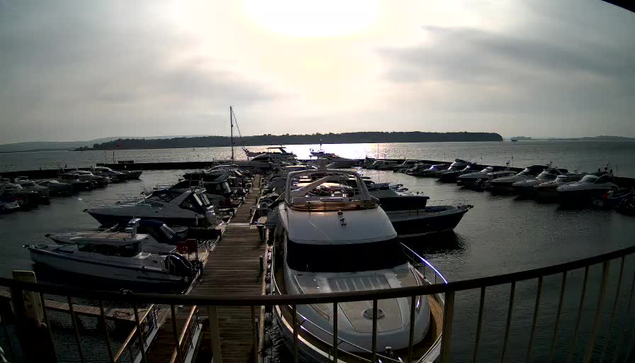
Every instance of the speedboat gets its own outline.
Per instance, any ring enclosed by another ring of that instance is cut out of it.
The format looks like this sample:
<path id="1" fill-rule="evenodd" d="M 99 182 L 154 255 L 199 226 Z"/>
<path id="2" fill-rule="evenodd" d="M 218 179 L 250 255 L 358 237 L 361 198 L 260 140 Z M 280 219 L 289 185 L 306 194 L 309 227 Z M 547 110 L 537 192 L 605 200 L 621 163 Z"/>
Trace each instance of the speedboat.
<path id="1" fill-rule="evenodd" d="M 419 163 L 419 161 L 415 160 L 404 160 L 404 162 L 396 166 L 393 170 L 393 172 L 405 173 L 406 171 L 415 167 L 415 165 Z"/>
<path id="2" fill-rule="evenodd" d="M 104 166 L 96 166 L 91 168 L 94 174 L 105 177 L 110 178 L 111 181 L 115 183 L 122 182 L 127 180 L 127 176 L 123 173 Z"/>
<path id="3" fill-rule="evenodd" d="M 110 182 L 110 178 L 105 176 L 96 175 L 89 171 L 85 170 L 75 170 L 71 172 L 77 176 L 79 180 L 86 180 L 92 183 L 94 187 L 99 188 L 103 188 L 107 186 Z"/>
<path id="4" fill-rule="evenodd" d="M 34 196 L 36 196 L 38 203 L 45 204 L 50 204 L 50 197 L 49 199 L 50 192 L 49 188 L 44 186 L 39 185 L 35 182 L 24 177 L 20 177 L 15 180 L 15 184 L 19 185 L 26 191 L 32 192 Z"/>
<path id="5" fill-rule="evenodd" d="M 425 196 L 403 196 L 386 197 L 380 198 L 380 204 L 382 208 L 386 213 L 399 236 L 402 239 L 422 236 L 430 234 L 446 232 L 452 231 L 459 223 L 463 217 L 473 206 L 464 204 L 452 205 L 426 206 L 429 197 Z"/>
<path id="6" fill-rule="evenodd" d="M 452 183 L 456 182 L 459 177 L 465 174 L 472 173 L 483 168 L 484 167 L 476 164 L 470 163 L 461 169 L 459 168 L 452 169 L 451 166 L 447 171 L 443 172 L 439 175 L 438 181 L 448 183 Z"/>
<path id="7" fill-rule="evenodd" d="M 103 207 L 91 208 L 84 210 L 88 213 L 105 227 L 110 227 L 124 220 L 126 221 L 134 218 L 151 219 L 159 220 L 171 226 L 204 227 L 216 227 L 216 218 L 213 208 L 203 190 L 199 189 L 180 191 L 164 189 L 154 191 L 144 198 L 140 200 Z"/>
<path id="8" fill-rule="evenodd" d="M 535 178 L 544 170 L 548 167 L 544 165 L 533 165 L 528 167 L 527 167 L 520 172 L 511 176 L 501 177 L 488 181 L 486 188 L 494 193 L 505 193 L 514 192 L 513 184 L 517 182 Z"/>
<path id="9" fill-rule="evenodd" d="M 1 185 L 0 186 L 0 198 L 5 201 L 9 203 L 15 202 L 19 205 L 21 209 L 30 209 L 38 205 L 39 197 L 38 192 L 26 190 L 19 185 L 14 183 L 6 183 Z M 7 208 L 12 208 L 14 204 L 10 204 Z"/>
<path id="10" fill-rule="evenodd" d="M 14 201 L 9 198 L 4 197 L 0 194 L 0 213 L 4 214 L 19 210 L 20 206 L 17 201 Z"/>
<path id="11" fill-rule="evenodd" d="M 550 167 L 544 170 L 533 179 L 528 179 L 516 182 L 512 184 L 512 187 L 517 194 L 526 195 L 531 195 L 535 192 L 534 186 L 551 181 L 555 181 L 556 178 L 561 175 L 565 175 L 569 172 L 565 169 L 559 169 Z"/>
<path id="12" fill-rule="evenodd" d="M 489 179 L 488 175 L 491 173 L 498 172 L 505 170 L 505 167 L 495 166 L 489 166 L 477 172 L 471 172 L 458 176 L 457 181 L 457 185 L 463 185 L 467 187 L 471 187 L 478 181 L 484 179 Z"/>
<path id="13" fill-rule="evenodd" d="M 582 174 L 566 174 L 564 175 L 558 175 L 555 180 L 544 182 L 533 186 L 534 192 L 535 197 L 540 201 L 550 201 L 557 200 L 558 196 L 557 188 L 563 185 L 570 183 L 579 181 L 584 175 Z"/>
<path id="14" fill-rule="evenodd" d="M 37 182 L 37 184 L 49 189 L 49 194 L 52 196 L 67 196 L 73 194 L 73 189 L 71 184 L 66 183 L 62 183 L 56 180 L 42 180 Z"/>
<path id="15" fill-rule="evenodd" d="M 125 180 L 138 180 L 142 174 L 142 171 L 140 170 L 127 170 L 123 169 L 125 170 L 119 170 L 119 172 L 121 172 Z"/>
<path id="16" fill-rule="evenodd" d="M 58 182 L 69 184 L 74 192 L 89 190 L 94 189 L 94 185 L 90 180 L 82 179 L 80 180 L 79 176 L 74 173 L 66 172 L 58 175 Z"/>
<path id="17" fill-rule="evenodd" d="M 433 165 L 425 163 L 424 163 L 417 163 L 411 168 L 406 170 L 405 172 L 406 174 L 415 176 L 420 173 L 429 168 Z"/>
<path id="18" fill-rule="evenodd" d="M 32 260 L 36 263 L 58 271 L 109 280 L 129 283 L 150 284 L 161 287 L 188 284 L 195 276 L 197 271 L 185 257 L 177 253 L 171 253 L 162 255 L 145 252 L 141 247 L 144 235 L 130 235 L 126 233 L 111 233 L 106 236 L 93 239 L 85 238 L 76 243 L 63 245 L 55 244 L 41 244 L 23 246 L 29 250 Z"/>
<path id="19" fill-rule="evenodd" d="M 134 239 L 141 242 L 141 249 L 146 252 L 163 254 L 173 252 L 177 244 L 185 240 L 185 233 L 181 230 L 179 234 L 162 222 L 154 220 L 142 220 L 137 217 L 129 221 L 124 221 L 108 229 L 87 230 L 45 235 L 49 239 L 58 244 L 69 244 L 96 243 L 100 241 L 109 241 L 113 239 L 126 239 L 130 240 Z M 138 234 L 138 228 L 141 227 L 146 234 Z"/>
<path id="20" fill-rule="evenodd" d="M 616 191 L 620 188 L 614 183 L 612 175 L 606 173 L 601 175 L 590 174 L 585 176 L 578 182 L 568 183 L 557 188 L 557 192 L 561 203 L 566 204 L 584 204 L 590 202 L 595 198 L 600 198 L 606 193 L 610 191 Z"/>
<path id="21" fill-rule="evenodd" d="M 302 171 L 289 174 L 283 202 L 278 205 L 273 251 L 272 278 L 274 294 L 291 295 L 361 291 L 423 285 L 429 283 L 408 260 L 388 217 L 368 191 L 362 178 L 352 171 L 323 169 L 315 171 Z M 410 297 L 378 300 L 377 315 L 373 315 L 373 303 L 369 301 L 339 303 L 337 313 L 338 344 L 336 348 L 339 362 L 359 362 L 372 357 L 373 316 L 378 318 L 376 341 L 377 359 L 399 362 L 407 357 L 410 333 Z M 274 307 L 274 317 L 282 330 L 285 344 L 292 346 L 294 339 L 293 329 L 294 312 L 302 328 L 296 328 L 300 354 L 308 360 L 322 362 L 333 361 L 333 347 L 334 315 L 332 304 L 297 305 L 297 312 L 285 304 Z M 435 361 L 439 351 L 432 348 L 440 338 L 441 329 L 438 320 L 442 302 L 432 296 L 420 296 L 416 300 L 412 345 L 418 361 Z M 335 193 L 329 196 L 316 189 L 324 183 L 345 183 L 350 178 L 355 178 L 357 193 Z"/>
<path id="22" fill-rule="evenodd" d="M 436 164 L 432 165 L 428 168 L 423 170 L 410 173 L 410 175 L 421 177 L 434 177 L 438 175 L 442 172 L 448 170 L 448 164 Z"/>

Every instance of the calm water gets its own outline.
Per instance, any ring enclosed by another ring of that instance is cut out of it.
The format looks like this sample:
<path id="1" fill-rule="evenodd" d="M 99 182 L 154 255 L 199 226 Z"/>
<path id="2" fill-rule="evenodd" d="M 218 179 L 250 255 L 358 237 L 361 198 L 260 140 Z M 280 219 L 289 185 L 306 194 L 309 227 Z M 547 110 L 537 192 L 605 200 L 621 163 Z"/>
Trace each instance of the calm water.
<path id="1" fill-rule="evenodd" d="M 391 172 L 366 171 L 374 180 L 404 183 L 412 191 L 425 193 L 435 200 L 463 200 L 475 206 L 465 217 L 454 234 L 440 238 L 425 238 L 412 244 L 437 266 L 449 280 L 460 280 L 534 268 L 596 255 L 632 245 L 635 218 L 598 210 L 566 210 L 552 204 L 540 204 L 532 201 L 463 190 L 453 185 Z M 376 156 L 378 147 L 380 156 L 397 157 L 438 159 L 469 158 L 487 163 L 501 164 L 513 154 L 515 166 L 553 161 L 559 166 L 572 169 L 593 170 L 609 161 L 618 166 L 620 175 L 635 176 L 635 165 L 627 163 L 635 148 L 635 143 L 563 142 L 521 142 L 515 145 L 508 143 L 393 144 L 381 145 L 325 145 L 324 150 L 350 157 Z M 0 240 L 3 244 L 3 253 L 0 257 L 0 275 L 9 276 L 12 270 L 32 268 L 29 255 L 21 245 L 45 241 L 44 234 L 98 226 L 83 210 L 89 206 L 122 199 L 124 195 L 134 196 L 157 185 L 175 182 L 184 171 L 149 171 L 143 173 L 142 180 L 109 186 L 105 189 L 87 192 L 74 197 L 54 199 L 51 204 L 31 211 L 0 216 Z M 479 361 L 500 360 L 509 296 L 509 285 L 488 289 Z M 510 339 L 505 361 L 523 361 L 532 322 L 535 300 L 536 280 L 517 284 Z M 479 297 L 477 290 L 457 294 L 453 347 L 455 361 L 467 361 L 473 348 Z M 560 285 L 560 276 L 545 278 L 533 352 L 533 361 L 545 361 L 548 357 Z M 558 340 L 558 361 L 566 358 L 576 321 L 583 270 L 568 275 L 567 291 Z M 119 151 L 115 157 L 140 161 L 205 160 L 228 157 L 228 148 L 211 149 Z M 0 161 L 12 157 L 20 170 L 37 167 L 28 160 L 36 160 L 43 168 L 62 160 L 82 166 L 101 161 L 97 152 L 56 152 L 0 155 Z M 576 351 L 576 361 L 581 361 L 591 328 L 599 289 L 600 268 L 593 268 L 590 273 Z M 608 341 L 611 353 L 619 338 L 604 331 L 608 326 L 619 266 L 615 263 L 611 268 L 607 303 L 602 311 L 602 330 L 596 339 L 600 348 Z M 632 328 L 634 316 L 625 318 L 628 291 L 634 275 L 635 259 L 627 259 L 618 308 L 618 328 Z M 307 157 L 310 145 L 288 147 L 301 157 Z"/>
<path id="2" fill-rule="evenodd" d="M 331 144 L 323 146 L 324 150 L 349 158 L 377 157 L 446 160 L 461 158 L 488 164 L 504 165 L 508 160 L 512 166 L 523 166 L 533 164 L 545 164 L 551 161 L 558 167 L 582 171 L 593 171 L 610 163 L 618 175 L 635 177 L 635 162 L 632 158 L 635 153 L 635 142 L 569 141 L 521 141 L 515 144 L 510 142 L 428 143 L 356 144 Z M 113 162 L 113 151 L 48 151 L 5 154 L 0 154 L 0 173 L 11 170 L 52 169 L 64 166 L 75 167 L 85 167 L 100 162 Z M 216 148 L 135 150 L 119 150 L 114 153 L 114 160 L 134 160 L 138 162 L 207 161 L 218 159 L 228 160 L 231 154 L 230 147 Z M 289 145 L 288 150 L 293 152 L 301 158 L 309 158 L 309 149 L 318 149 L 320 145 Z M 238 148 L 235 153 L 238 158 L 245 158 L 244 153 Z M 249 150 L 261 150 L 266 147 L 253 146 Z"/>

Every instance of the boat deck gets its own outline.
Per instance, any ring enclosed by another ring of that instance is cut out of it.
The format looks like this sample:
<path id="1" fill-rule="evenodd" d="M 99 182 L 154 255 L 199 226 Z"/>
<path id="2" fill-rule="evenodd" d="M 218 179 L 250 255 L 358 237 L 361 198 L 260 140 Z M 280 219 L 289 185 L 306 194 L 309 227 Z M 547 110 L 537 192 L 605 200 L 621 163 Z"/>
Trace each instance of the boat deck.
<path id="1" fill-rule="evenodd" d="M 261 182 L 257 176 L 252 190 L 246 197 L 244 203 L 239 207 L 227 226 L 221 238 L 208 258 L 200 280 L 195 284 L 189 294 L 209 297 L 229 294 L 233 296 L 242 295 L 250 296 L 262 294 L 263 273 L 261 272 L 260 257 L 264 257 L 266 244 L 261 241 L 258 230 L 250 225 L 251 215 L 250 210 L 257 202 L 259 195 L 258 186 Z M 246 362 L 254 360 L 253 346 L 257 345 L 255 331 L 257 327 L 249 307 L 218 307 L 217 311 L 221 342 L 222 362 Z M 149 350 L 148 362 L 169 362 L 174 350 L 175 340 L 172 328 L 171 318 L 168 318 Z M 211 342 L 209 325 L 204 323 L 201 346 L 198 354 L 199 358 L 211 356 Z M 191 309 L 186 306 L 177 312 L 177 331 L 181 332 Z M 207 319 L 207 309 L 199 309 L 201 320 Z M 258 317 L 260 309 L 256 309 L 255 313 Z"/>

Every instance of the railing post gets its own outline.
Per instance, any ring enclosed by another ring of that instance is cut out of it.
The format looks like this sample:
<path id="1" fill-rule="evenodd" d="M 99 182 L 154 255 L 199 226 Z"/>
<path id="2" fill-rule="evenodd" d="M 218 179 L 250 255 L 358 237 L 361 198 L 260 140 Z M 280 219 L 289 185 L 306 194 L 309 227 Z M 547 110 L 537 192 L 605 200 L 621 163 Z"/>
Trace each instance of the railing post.
<path id="1" fill-rule="evenodd" d="M 177 321 L 175 305 L 171 303 L 170 307 L 171 311 L 171 315 L 173 334 L 175 342 L 176 351 L 177 357 L 179 363 L 183 363 L 181 348 L 179 340 L 179 335 L 177 327 Z M 187 329 L 187 326 L 184 326 L 183 329 Z"/>
<path id="2" fill-rule="evenodd" d="M 564 294 L 566 289 L 567 271 L 564 271 L 563 275 L 559 300 L 556 316 L 556 320 L 554 326 L 554 331 L 552 339 L 548 361 L 550 362 L 553 361 L 553 356 L 557 339 L 561 313 L 564 298 Z"/>
<path id="3" fill-rule="evenodd" d="M 298 333 L 297 312 L 297 305 L 293 305 L 292 307 L 292 311 L 293 317 L 292 316 L 293 336 L 293 347 L 294 363 L 297 363 L 299 359 L 298 354 Z"/>
<path id="4" fill-rule="evenodd" d="M 622 256 L 620 265 L 620 269 L 614 301 L 612 309 L 610 321 L 607 330 L 609 332 L 611 332 L 613 324 L 620 295 L 623 276 L 625 259 L 625 256 Z M 608 347 L 610 343 L 610 337 L 607 337 L 607 340 L 603 347 L 599 361 L 604 362 L 605 355 Z"/>
<path id="5" fill-rule="evenodd" d="M 141 327 L 141 322 L 139 316 L 137 303 L 135 301 L 133 304 L 133 311 L 134 313 L 137 330 L 138 338 L 140 345 L 141 354 L 142 358 L 142 362 L 147 362 L 146 351 L 146 345 L 145 338 L 143 335 L 143 330 Z"/>
<path id="6" fill-rule="evenodd" d="M 453 320 L 455 291 L 447 291 L 445 294 L 444 310 L 443 321 L 442 336 L 441 349 L 441 355 L 442 363 L 450 363 L 451 340 L 452 336 Z"/>
<path id="7" fill-rule="evenodd" d="M 217 310 L 216 306 L 208 306 L 208 318 L 210 327 L 210 335 L 211 345 L 214 363 L 222 363 L 221 340 L 219 327 Z"/>
<path id="8" fill-rule="evenodd" d="M 588 280 L 589 266 L 586 266 L 584 275 L 583 284 L 580 300 L 574 333 L 570 348 L 569 350 L 567 362 L 569 363 L 572 362 L 575 350 L 575 345 L 577 338 L 579 330 L 580 325 L 580 321 L 582 314 L 586 292 L 587 282 Z"/>
<path id="9" fill-rule="evenodd" d="M 115 362 L 111 344 L 110 341 L 108 329 L 108 325 L 106 320 L 103 302 L 103 300 L 99 300 L 100 316 L 100 321 L 102 325 L 104 330 L 104 334 L 105 338 L 110 361 L 114 363 Z"/>
<path id="10" fill-rule="evenodd" d="M 337 363 L 338 359 L 338 303 L 333 303 L 333 357 L 333 362 Z"/>
<path id="11" fill-rule="evenodd" d="M 503 362 L 505 357 L 507 345 L 508 340 L 509 336 L 513 311 L 513 307 L 515 295 L 515 291 L 516 281 L 512 281 L 510 289 L 510 294 L 508 312 L 505 331 L 504 336 L 503 347 L 501 357 L 501 362 Z"/>
<path id="12" fill-rule="evenodd" d="M 476 336 L 475 342 L 475 346 L 473 356 L 473 362 L 476 363 L 477 361 L 478 350 L 480 343 L 480 338 L 482 327 L 482 321 L 484 313 L 485 294 L 486 288 L 485 286 L 481 287 L 480 296 L 479 311 L 478 316 Z"/>
<path id="13" fill-rule="evenodd" d="M 535 302 L 533 319 L 528 348 L 526 359 L 528 363 L 532 361 L 532 349 L 535 335 L 535 331 L 537 323 L 538 316 L 542 290 L 543 278 L 541 275 L 538 280 L 537 294 Z"/>
<path id="14" fill-rule="evenodd" d="M 252 333 L 253 343 L 253 356 L 254 362 L 257 362 L 258 354 L 259 354 L 258 349 L 258 335 L 256 326 L 255 309 L 254 305 L 250 306 L 251 314 Z"/>
<path id="15" fill-rule="evenodd" d="M 595 338 L 598 330 L 600 326 L 601 312 L 606 291 L 606 283 L 608 279 L 609 267 L 609 261 L 605 261 L 603 264 L 601 285 L 594 319 L 593 328 L 592 328 L 590 340 L 584 360 L 584 362 L 590 362 L 595 344 Z"/>
<path id="16" fill-rule="evenodd" d="M 371 363 L 375 363 L 377 361 L 376 357 L 377 345 L 377 324 L 378 306 L 378 302 L 375 298 L 373 301 L 373 305 L 372 309 L 373 309 L 372 332 L 372 346 L 371 359 Z"/>

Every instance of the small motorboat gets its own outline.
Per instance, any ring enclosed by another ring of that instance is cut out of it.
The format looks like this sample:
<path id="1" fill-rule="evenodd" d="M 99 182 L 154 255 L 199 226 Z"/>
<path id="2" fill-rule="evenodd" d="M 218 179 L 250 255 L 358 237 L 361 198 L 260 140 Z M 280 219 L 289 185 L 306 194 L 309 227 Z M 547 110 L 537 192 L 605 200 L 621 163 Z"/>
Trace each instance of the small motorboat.
<path id="1" fill-rule="evenodd" d="M 380 199 L 380 205 L 387 215 L 400 238 L 407 238 L 418 237 L 430 234 L 446 232 L 452 231 L 459 223 L 463 217 L 473 206 L 461 204 L 457 205 L 449 205 L 427 206 L 428 196 L 403 196 L 385 197 Z"/>
<path id="2" fill-rule="evenodd" d="M 13 202 L 17 203 L 21 209 L 25 209 L 25 210 L 33 208 L 37 206 L 40 199 L 38 193 L 34 191 L 26 190 L 18 184 L 12 183 L 7 183 L 0 185 L 0 199 L 8 203 L 9 203 L 8 208 L 13 208 Z"/>
<path id="3" fill-rule="evenodd" d="M 109 241 L 113 239 L 120 239 L 137 240 L 141 242 L 141 249 L 146 252 L 155 253 L 169 253 L 174 251 L 178 243 L 183 242 L 187 235 L 187 229 L 179 229 L 178 233 L 160 221 L 135 218 L 131 220 L 122 222 L 108 229 L 103 229 L 70 232 L 54 234 L 46 234 L 45 236 L 58 244 L 69 244 L 96 243 L 100 241 Z M 147 234 L 137 234 L 139 227 Z"/>
<path id="4" fill-rule="evenodd" d="M 139 180 L 143 172 L 140 170 L 127 170 L 123 169 L 125 170 L 119 170 L 119 172 L 121 172 L 123 176 L 124 180 Z"/>
<path id="5" fill-rule="evenodd" d="M 601 198 L 606 192 L 619 190 L 619 187 L 614 183 L 612 175 L 606 173 L 601 175 L 591 174 L 584 176 L 579 182 L 568 183 L 557 188 L 559 199 L 562 204 L 575 205 L 590 203 L 595 198 Z"/>
<path id="6" fill-rule="evenodd" d="M 106 238 L 84 239 L 79 243 L 62 245 L 56 244 L 47 244 L 29 245 L 23 246 L 29 250 L 33 262 L 59 271 L 108 280 L 131 283 L 144 284 L 150 284 L 161 287 L 188 284 L 195 276 L 197 271 L 185 257 L 177 253 L 161 254 L 154 254 L 143 251 L 141 247 L 144 235 L 136 235 L 131 238 L 126 232 L 119 234 L 110 234 Z"/>
<path id="7" fill-rule="evenodd" d="M 111 227 L 123 221 L 127 221 L 136 218 L 159 220 L 171 226 L 202 227 L 216 227 L 217 223 L 213 207 L 202 189 L 180 191 L 168 189 L 154 191 L 143 199 L 109 206 L 85 209 L 85 211 L 98 221 L 105 227 Z"/>
<path id="8" fill-rule="evenodd" d="M 539 174 L 548 167 L 544 165 L 533 165 L 528 167 L 527 167 L 520 172 L 511 176 L 501 177 L 495 179 L 489 180 L 485 188 L 493 193 L 512 193 L 516 190 L 513 188 L 513 184 L 517 182 L 536 178 Z"/>

